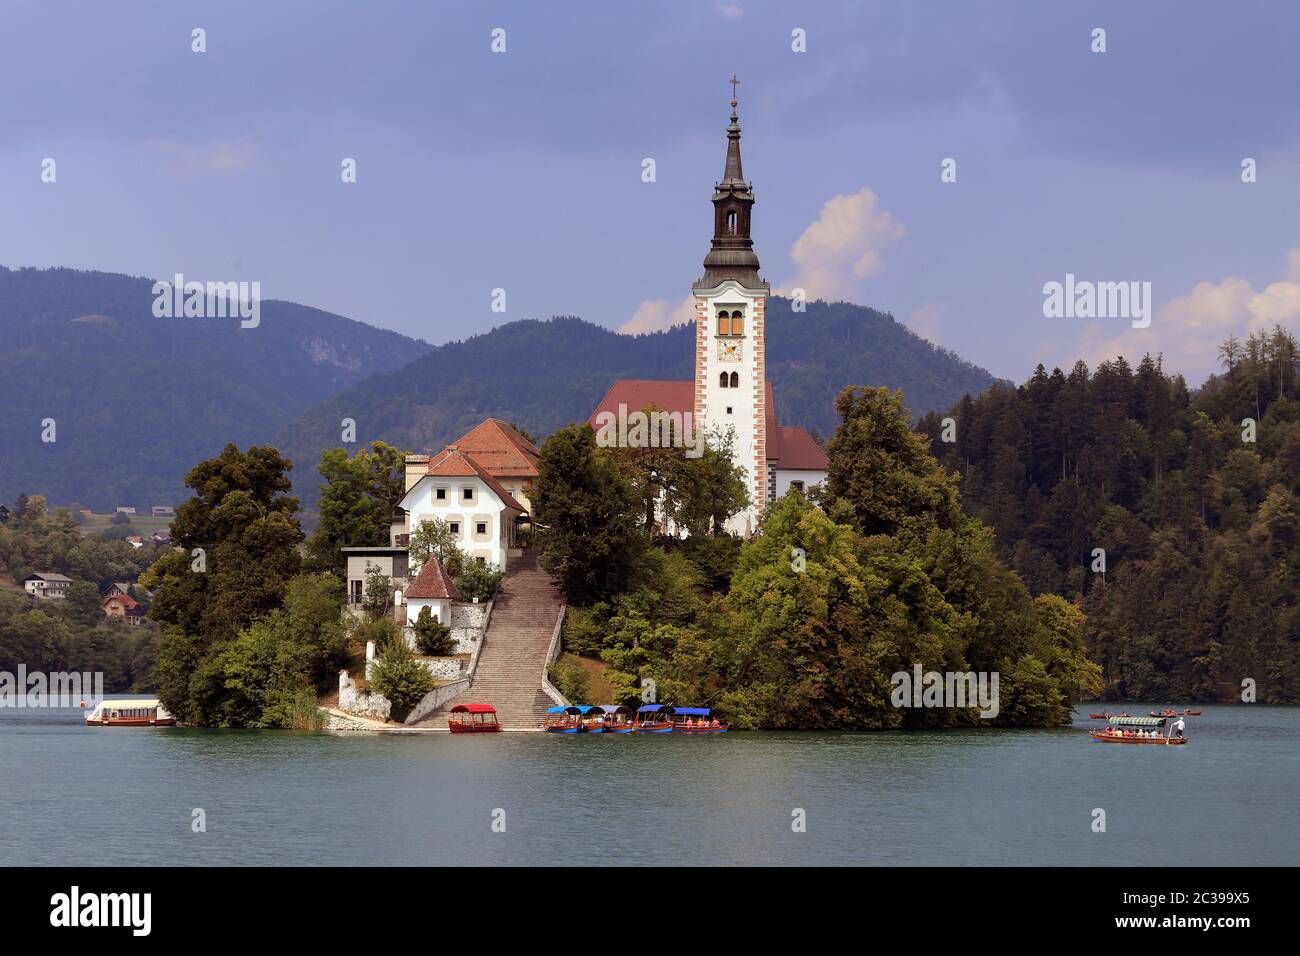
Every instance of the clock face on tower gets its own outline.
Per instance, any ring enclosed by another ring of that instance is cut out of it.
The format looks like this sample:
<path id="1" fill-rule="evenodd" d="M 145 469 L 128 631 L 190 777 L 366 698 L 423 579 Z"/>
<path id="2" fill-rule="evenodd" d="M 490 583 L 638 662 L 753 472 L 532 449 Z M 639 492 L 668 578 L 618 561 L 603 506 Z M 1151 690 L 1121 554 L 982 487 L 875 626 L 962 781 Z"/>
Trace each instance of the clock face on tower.
<path id="1" fill-rule="evenodd" d="M 742 360 L 742 342 L 738 340 L 718 340 L 718 357 L 720 361 L 737 362 Z"/>

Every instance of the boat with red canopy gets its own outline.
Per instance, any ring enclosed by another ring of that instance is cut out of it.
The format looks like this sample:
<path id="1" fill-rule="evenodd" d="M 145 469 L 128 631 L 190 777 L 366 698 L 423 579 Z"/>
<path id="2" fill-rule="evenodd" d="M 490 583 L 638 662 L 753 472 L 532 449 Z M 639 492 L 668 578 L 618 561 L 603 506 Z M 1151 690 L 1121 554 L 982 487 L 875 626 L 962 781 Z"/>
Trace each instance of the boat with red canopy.
<path id="1" fill-rule="evenodd" d="M 501 728 L 494 708 L 488 704 L 468 703 L 456 705 L 452 708 L 448 717 L 448 730 L 454 734 L 479 733 L 491 733 L 500 732 Z"/>

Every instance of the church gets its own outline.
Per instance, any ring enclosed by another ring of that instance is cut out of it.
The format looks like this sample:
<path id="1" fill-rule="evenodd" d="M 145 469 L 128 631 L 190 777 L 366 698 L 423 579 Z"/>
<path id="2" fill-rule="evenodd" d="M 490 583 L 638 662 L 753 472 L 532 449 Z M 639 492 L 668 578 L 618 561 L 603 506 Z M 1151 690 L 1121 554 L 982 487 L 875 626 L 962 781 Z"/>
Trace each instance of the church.
<path id="1" fill-rule="evenodd" d="M 826 480 L 828 457 L 802 426 L 783 426 L 777 421 L 772 384 L 766 379 L 765 307 L 771 286 L 759 276 L 759 263 L 751 235 L 751 214 L 755 199 L 751 184 L 744 180 L 740 147 L 741 131 L 733 89 L 724 174 L 713 190 L 713 237 L 702 277 L 693 284 L 695 341 L 694 381 L 616 380 L 588 419 L 593 428 L 621 410 L 642 410 L 651 406 L 669 413 L 693 418 L 697 428 L 733 430 L 735 462 L 745 470 L 751 506 L 731 519 L 727 530 L 747 537 L 755 532 L 765 507 L 794 487 L 804 490 Z"/>

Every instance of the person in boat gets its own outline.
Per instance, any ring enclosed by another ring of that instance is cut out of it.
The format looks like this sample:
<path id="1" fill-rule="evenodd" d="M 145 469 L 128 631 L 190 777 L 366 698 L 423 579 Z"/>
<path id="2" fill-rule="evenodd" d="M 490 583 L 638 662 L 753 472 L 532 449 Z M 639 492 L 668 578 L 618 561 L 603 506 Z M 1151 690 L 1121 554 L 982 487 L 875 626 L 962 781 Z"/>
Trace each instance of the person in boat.
<path id="1" fill-rule="evenodd" d="M 1177 737 L 1181 738 L 1184 736 L 1185 722 L 1181 717 L 1174 723 L 1174 731 Z"/>
<path id="2" fill-rule="evenodd" d="M 720 726 L 720 722 L 716 716 L 711 720 L 711 726 L 716 728 Z"/>

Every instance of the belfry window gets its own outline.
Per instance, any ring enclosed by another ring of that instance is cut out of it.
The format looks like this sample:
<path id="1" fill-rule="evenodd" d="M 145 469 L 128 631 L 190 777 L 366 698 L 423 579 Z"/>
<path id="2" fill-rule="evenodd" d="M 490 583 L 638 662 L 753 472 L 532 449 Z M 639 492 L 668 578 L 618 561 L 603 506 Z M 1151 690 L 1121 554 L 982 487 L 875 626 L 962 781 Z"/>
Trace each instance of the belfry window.
<path id="1" fill-rule="evenodd" d="M 734 371 L 730 373 L 730 388 L 739 388 L 739 379 L 738 372 Z"/>
<path id="2" fill-rule="evenodd" d="M 719 311 L 717 318 L 717 335 L 724 336 L 730 334 L 730 313 L 726 311 Z"/>
<path id="3" fill-rule="evenodd" d="M 727 233 L 734 236 L 736 234 L 737 214 L 734 210 L 727 213 Z"/>
<path id="4" fill-rule="evenodd" d="M 720 372 L 720 380 L 719 384 L 721 388 L 725 388 L 729 387 L 729 380 L 728 373 L 724 372 Z"/>
<path id="5" fill-rule="evenodd" d="M 744 335 L 743 312 L 738 309 L 730 312 L 725 310 L 718 313 L 717 322 L 717 336 L 740 336 Z"/>

